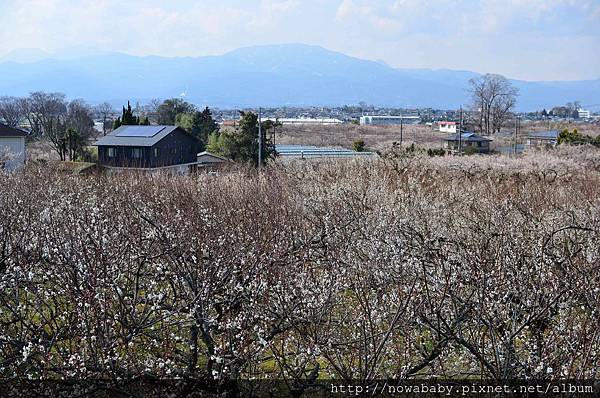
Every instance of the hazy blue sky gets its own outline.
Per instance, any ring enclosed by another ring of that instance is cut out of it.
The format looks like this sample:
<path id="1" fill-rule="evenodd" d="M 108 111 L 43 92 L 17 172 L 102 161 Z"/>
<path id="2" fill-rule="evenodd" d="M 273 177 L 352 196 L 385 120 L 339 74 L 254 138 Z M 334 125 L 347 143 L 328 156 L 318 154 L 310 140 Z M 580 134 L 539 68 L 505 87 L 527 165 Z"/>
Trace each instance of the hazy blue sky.
<path id="1" fill-rule="evenodd" d="M 406 68 L 446 68 L 499 73 L 515 78 L 530 80 L 564 80 L 600 78 L 600 0 L 321 0 L 206 0 L 202 1 L 182 0 L 159 1 L 155 0 L 1 0 L 0 55 L 18 48 L 38 48 L 52 52 L 74 47 L 119 51 L 139 55 L 188 56 L 220 54 L 239 47 L 262 44 L 297 42 L 318 45 L 358 57 L 384 61 L 392 66 Z"/>

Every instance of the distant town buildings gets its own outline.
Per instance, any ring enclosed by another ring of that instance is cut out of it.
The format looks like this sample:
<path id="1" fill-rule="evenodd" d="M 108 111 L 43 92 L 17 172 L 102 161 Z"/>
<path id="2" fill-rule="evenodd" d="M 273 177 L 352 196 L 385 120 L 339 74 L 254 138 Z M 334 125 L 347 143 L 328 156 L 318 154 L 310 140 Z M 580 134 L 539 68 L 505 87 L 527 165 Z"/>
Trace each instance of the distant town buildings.
<path id="1" fill-rule="evenodd" d="M 264 118 L 263 121 L 269 120 L 275 122 L 281 123 L 283 125 L 335 125 L 343 123 L 343 121 L 335 118 Z"/>
<path id="2" fill-rule="evenodd" d="M 342 120 L 335 118 L 283 118 L 267 117 L 263 117 L 261 121 L 268 121 L 277 122 L 283 125 L 336 125 L 344 123 Z M 226 119 L 219 124 L 224 127 L 235 127 L 239 124 L 239 119 Z"/>
<path id="3" fill-rule="evenodd" d="M 417 124 L 421 120 L 419 116 L 360 116 L 360 125 L 389 125 L 412 124 Z"/>
<path id="4" fill-rule="evenodd" d="M 445 133 L 456 133 L 457 131 L 457 123 L 455 122 L 445 121 L 442 121 L 438 122 L 439 127 L 439 131 Z"/>
<path id="5" fill-rule="evenodd" d="M 237 127 L 239 120 L 224 120 L 219 124 L 223 127 Z"/>

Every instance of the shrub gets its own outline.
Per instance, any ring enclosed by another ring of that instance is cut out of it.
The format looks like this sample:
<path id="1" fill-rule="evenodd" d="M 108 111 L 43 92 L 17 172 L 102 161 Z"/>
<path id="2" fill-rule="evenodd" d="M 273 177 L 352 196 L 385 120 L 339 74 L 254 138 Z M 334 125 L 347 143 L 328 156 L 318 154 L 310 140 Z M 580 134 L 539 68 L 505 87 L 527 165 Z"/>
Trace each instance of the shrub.
<path id="1" fill-rule="evenodd" d="M 583 135 L 579 133 L 577 129 L 575 129 L 571 132 L 567 129 L 565 129 L 559 134 L 557 142 L 560 145 L 581 145 L 590 144 L 597 147 L 600 147 L 600 135 L 594 137 L 587 135 Z"/>
<path id="2" fill-rule="evenodd" d="M 365 146 L 365 141 L 362 139 L 357 139 L 359 140 L 355 140 L 352 145 L 353 150 L 357 152 L 361 152 L 365 151 L 366 147 Z"/>
<path id="3" fill-rule="evenodd" d="M 427 155 L 431 157 L 440 156 L 444 156 L 446 155 L 446 151 L 443 149 L 442 148 L 436 149 L 429 148 L 428 150 L 427 148 Z"/>
<path id="4" fill-rule="evenodd" d="M 478 153 L 478 152 L 476 148 L 472 146 L 469 146 L 465 148 L 463 152 L 466 155 L 473 155 Z"/>
<path id="5" fill-rule="evenodd" d="M 97 147 L 85 147 L 80 150 L 80 151 L 75 161 L 82 162 L 94 163 L 98 162 L 98 152 Z"/>

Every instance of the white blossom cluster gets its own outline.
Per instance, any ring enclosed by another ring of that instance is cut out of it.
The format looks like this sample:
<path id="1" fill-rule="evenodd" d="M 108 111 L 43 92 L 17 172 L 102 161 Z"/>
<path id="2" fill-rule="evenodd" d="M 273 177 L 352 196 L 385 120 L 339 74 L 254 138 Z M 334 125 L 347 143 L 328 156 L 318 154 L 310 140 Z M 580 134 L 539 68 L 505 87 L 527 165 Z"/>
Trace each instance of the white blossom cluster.
<path id="1" fill-rule="evenodd" d="M 600 364 L 600 172 L 546 156 L 485 166 L 478 158 L 456 160 L 401 157 L 377 161 L 303 162 L 271 166 L 259 175 L 242 170 L 218 178 L 123 175 L 107 177 L 67 175 L 34 167 L 13 175 L 0 175 L 0 377 L 58 378 L 122 377 L 149 374 L 159 377 L 199 376 L 219 382 L 234 379 L 288 379 L 298 383 L 328 377 L 350 380 L 394 377 L 597 378 Z"/>

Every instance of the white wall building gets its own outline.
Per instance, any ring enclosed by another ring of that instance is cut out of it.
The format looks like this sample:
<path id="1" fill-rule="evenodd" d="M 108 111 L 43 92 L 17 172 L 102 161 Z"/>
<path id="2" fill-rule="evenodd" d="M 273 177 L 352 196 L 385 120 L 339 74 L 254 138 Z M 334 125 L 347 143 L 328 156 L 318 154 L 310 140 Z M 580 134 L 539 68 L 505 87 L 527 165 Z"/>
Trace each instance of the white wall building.
<path id="1" fill-rule="evenodd" d="M 25 138 L 28 134 L 21 130 L 10 127 L 0 123 L 0 169 L 11 171 L 15 170 L 23 166 L 26 161 L 26 155 Z"/>
<path id="2" fill-rule="evenodd" d="M 578 112 L 578 117 L 584 119 L 588 119 L 592 116 L 591 115 L 589 110 L 579 109 Z"/>
<path id="3" fill-rule="evenodd" d="M 439 127 L 439 131 L 445 133 L 456 133 L 457 131 L 457 122 L 441 121 L 439 122 L 438 123 Z"/>
<path id="4" fill-rule="evenodd" d="M 361 116 L 360 119 L 360 125 L 389 125 L 412 124 L 417 124 L 421 120 L 419 116 Z"/>

